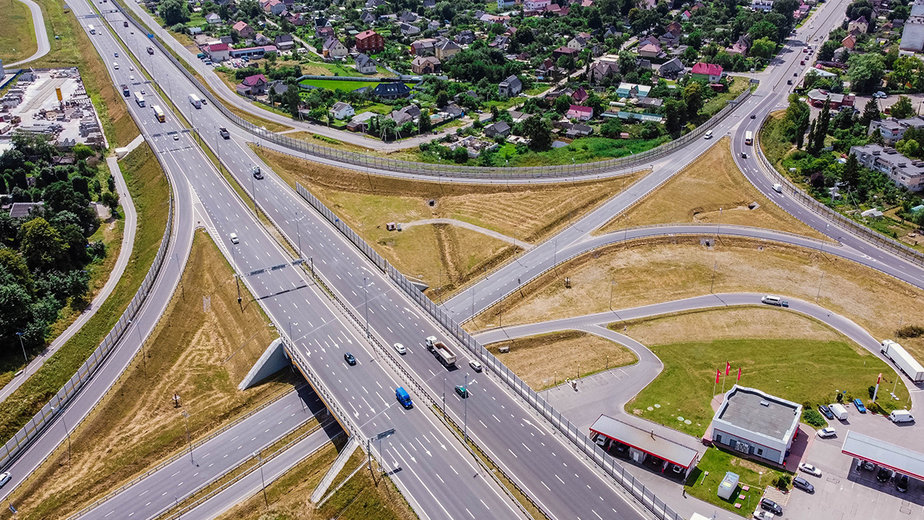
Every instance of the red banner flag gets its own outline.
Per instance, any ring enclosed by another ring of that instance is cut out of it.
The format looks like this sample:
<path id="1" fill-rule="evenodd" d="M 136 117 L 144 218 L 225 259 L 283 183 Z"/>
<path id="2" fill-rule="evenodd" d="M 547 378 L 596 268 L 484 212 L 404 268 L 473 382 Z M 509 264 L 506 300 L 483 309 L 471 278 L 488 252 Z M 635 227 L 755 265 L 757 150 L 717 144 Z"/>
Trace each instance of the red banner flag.
<path id="1" fill-rule="evenodd" d="M 726 370 L 725 374 L 726 376 L 729 375 L 730 371 L 730 363 L 728 362 L 726 362 Z"/>
<path id="2" fill-rule="evenodd" d="M 720 379 L 721 373 L 720 369 L 717 369 L 716 378 L 716 384 L 718 384 Z"/>
<path id="3" fill-rule="evenodd" d="M 877 379 L 877 385 L 880 384 L 882 375 L 880 372 Z"/>
<path id="4" fill-rule="evenodd" d="M 737 377 L 737 381 L 740 381 L 741 375 L 741 369 L 739 366 Z"/>

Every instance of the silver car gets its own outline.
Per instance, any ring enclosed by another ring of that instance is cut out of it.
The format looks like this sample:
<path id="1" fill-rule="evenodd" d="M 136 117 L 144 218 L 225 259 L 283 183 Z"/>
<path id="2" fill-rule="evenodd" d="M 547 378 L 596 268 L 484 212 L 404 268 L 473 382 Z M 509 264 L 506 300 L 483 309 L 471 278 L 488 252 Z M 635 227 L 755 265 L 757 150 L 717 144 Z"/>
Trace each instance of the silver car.
<path id="1" fill-rule="evenodd" d="M 395 343 L 394 342 L 393 347 L 396 352 L 401 355 L 406 355 L 407 351 L 404 345 L 400 343 Z"/>

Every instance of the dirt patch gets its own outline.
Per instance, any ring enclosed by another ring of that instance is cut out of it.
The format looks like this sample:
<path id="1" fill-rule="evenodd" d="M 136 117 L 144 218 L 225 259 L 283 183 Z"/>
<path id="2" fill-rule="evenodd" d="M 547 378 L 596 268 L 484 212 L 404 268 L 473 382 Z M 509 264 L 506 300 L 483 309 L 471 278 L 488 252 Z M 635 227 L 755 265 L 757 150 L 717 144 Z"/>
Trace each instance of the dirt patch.
<path id="1" fill-rule="evenodd" d="M 669 223 L 745 225 L 772 229 L 819 238 L 824 238 L 821 234 L 791 216 L 765 197 L 745 178 L 736 165 L 731 154 L 729 138 L 724 138 L 703 155 L 623 215 L 616 217 L 600 229 L 599 233 L 611 232 L 625 227 Z M 754 210 L 749 206 L 756 203 Z"/>
<path id="2" fill-rule="evenodd" d="M 191 437 L 195 439 L 220 427 L 259 403 L 289 388 L 288 373 L 242 393 L 235 388 L 274 336 L 258 306 L 252 302 L 241 311 L 236 302 L 236 288 L 230 267 L 207 235 L 199 231 L 195 238 L 188 265 L 180 286 L 158 326 L 145 345 L 145 356 L 139 357 L 93 413 L 71 436 L 72 452 L 69 464 L 66 447 L 59 448 L 16 492 L 13 499 L 23 518 L 63 517 L 111 491 L 185 445 L 185 428 L 181 410 L 188 411 Z M 172 399 L 175 392 L 181 396 L 182 408 L 175 408 Z"/>
<path id="3" fill-rule="evenodd" d="M 479 316 L 471 327 L 475 330 L 497 326 L 501 309 L 505 324 L 536 322 L 609 310 L 609 284 L 616 283 L 612 301 L 613 308 L 626 308 L 718 292 L 750 291 L 772 293 L 814 301 L 857 322 L 877 338 L 892 337 L 895 330 L 924 316 L 924 295 L 919 289 L 870 268 L 816 251 L 775 243 L 744 239 L 721 239 L 714 248 L 703 247 L 697 237 L 666 237 L 616 245 L 576 258 L 523 287 L 522 291 Z M 901 341 L 920 359 L 924 358 L 924 338 Z M 571 288 L 564 288 L 564 277 L 570 278 Z"/>
<path id="4" fill-rule="evenodd" d="M 633 353 L 619 344 L 595 335 L 578 331 L 565 331 L 499 342 L 485 346 L 534 390 L 539 390 L 557 385 L 566 379 L 583 377 L 600 371 L 634 363 L 638 360 Z M 509 352 L 501 353 L 500 348 L 509 348 Z"/>

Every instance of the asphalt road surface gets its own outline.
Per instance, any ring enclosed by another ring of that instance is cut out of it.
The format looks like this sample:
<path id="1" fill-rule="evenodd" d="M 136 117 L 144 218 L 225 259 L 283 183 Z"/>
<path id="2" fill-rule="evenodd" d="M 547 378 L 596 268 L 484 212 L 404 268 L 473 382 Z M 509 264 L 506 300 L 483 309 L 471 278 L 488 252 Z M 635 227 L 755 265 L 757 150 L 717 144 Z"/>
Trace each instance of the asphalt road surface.
<path id="1" fill-rule="evenodd" d="M 47 54 L 50 50 L 50 43 L 42 12 L 40 6 L 32 0 L 18 0 L 29 8 L 32 18 L 37 44 L 37 51 L 26 59 L 4 65 L 5 68 L 11 69 L 35 60 Z"/>

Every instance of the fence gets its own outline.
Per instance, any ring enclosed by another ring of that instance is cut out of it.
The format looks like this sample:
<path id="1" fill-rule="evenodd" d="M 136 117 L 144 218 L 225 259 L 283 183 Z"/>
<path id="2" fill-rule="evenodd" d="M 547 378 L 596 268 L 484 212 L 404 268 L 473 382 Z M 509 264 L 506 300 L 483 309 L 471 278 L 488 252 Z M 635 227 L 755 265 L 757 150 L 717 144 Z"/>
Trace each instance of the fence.
<path id="1" fill-rule="evenodd" d="M 126 329 L 145 301 L 163 265 L 172 232 L 173 220 L 173 200 L 171 195 L 169 204 L 167 225 L 159 248 L 151 267 L 135 295 L 113 328 L 73 376 L 41 410 L 0 449 L 0 468 L 5 468 L 54 419 L 54 415 L 62 409 L 94 374 L 117 345 Z"/>
<path id="2" fill-rule="evenodd" d="M 158 38 L 150 38 L 151 42 L 200 90 L 201 94 L 227 118 L 245 130 L 271 143 L 315 157 L 339 162 L 361 168 L 412 174 L 437 178 L 504 179 L 559 178 L 599 175 L 618 169 L 634 167 L 659 158 L 699 138 L 730 114 L 733 110 L 751 94 L 751 90 L 747 89 L 730 102 L 706 122 L 687 134 L 658 147 L 638 154 L 591 163 L 526 167 L 478 167 L 407 161 L 374 156 L 327 147 L 280 135 L 252 123 L 233 113 L 174 56 Z M 138 29 L 147 33 L 147 29 L 117 1 L 113 0 L 113 5 Z"/>
<path id="3" fill-rule="evenodd" d="M 643 503 L 657 518 L 665 520 L 682 520 L 682 518 L 630 474 L 608 454 L 555 409 L 455 322 L 437 305 L 430 300 L 403 275 L 376 252 L 328 208 L 298 183 L 295 190 L 370 259 L 382 272 L 386 274 L 413 300 L 422 307 L 442 326 L 448 331 L 486 367 L 498 375 L 511 389 L 577 447 L 580 452 L 594 461 L 601 470 L 618 482 L 637 499 Z"/>
<path id="4" fill-rule="evenodd" d="M 759 160 L 764 166 L 765 171 L 770 172 L 771 179 L 780 184 L 783 190 L 790 196 L 810 210 L 835 224 L 845 228 L 851 233 L 871 243 L 877 247 L 916 265 L 924 266 L 924 254 L 868 228 L 836 211 L 807 194 L 783 175 L 768 161 L 759 145 L 759 139 L 756 139 L 755 146 Z"/>

